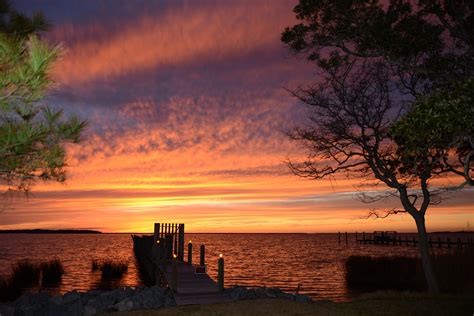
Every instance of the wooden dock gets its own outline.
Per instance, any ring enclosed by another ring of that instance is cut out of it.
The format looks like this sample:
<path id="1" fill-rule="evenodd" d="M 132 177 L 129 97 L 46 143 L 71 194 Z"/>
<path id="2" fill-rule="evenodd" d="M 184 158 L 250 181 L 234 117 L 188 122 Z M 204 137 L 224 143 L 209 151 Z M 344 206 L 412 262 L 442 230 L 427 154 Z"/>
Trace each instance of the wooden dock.
<path id="1" fill-rule="evenodd" d="M 219 268 L 218 282 L 214 281 L 207 273 L 205 258 L 205 247 L 201 244 L 200 251 L 200 260 L 199 265 L 192 264 L 192 244 L 188 243 L 188 261 L 184 262 L 184 224 L 171 224 L 155 223 L 155 230 L 153 236 L 132 236 L 135 254 L 143 273 L 147 279 L 153 280 L 153 283 L 163 286 L 167 286 L 173 291 L 173 295 L 177 305 L 208 304 L 230 302 L 231 298 L 224 292 L 224 260 L 221 256 L 217 261 Z"/>
<path id="2" fill-rule="evenodd" d="M 190 265 L 184 262 L 176 261 L 177 277 L 177 288 L 174 293 L 174 297 L 177 305 L 205 304 L 222 303 L 231 301 L 230 297 L 225 293 L 220 291 L 216 282 L 210 278 L 210 276 L 206 273 L 195 273 L 196 265 Z M 173 264 L 169 264 L 164 270 L 164 275 L 167 280 L 173 280 Z"/>

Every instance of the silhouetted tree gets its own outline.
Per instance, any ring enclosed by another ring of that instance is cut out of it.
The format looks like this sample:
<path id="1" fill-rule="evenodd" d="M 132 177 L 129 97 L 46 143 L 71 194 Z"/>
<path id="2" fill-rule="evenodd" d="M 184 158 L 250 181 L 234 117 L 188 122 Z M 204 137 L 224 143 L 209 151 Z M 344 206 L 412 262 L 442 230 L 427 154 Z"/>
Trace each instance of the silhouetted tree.
<path id="1" fill-rule="evenodd" d="M 59 46 L 51 47 L 44 41 L 40 40 L 36 33 L 47 28 L 47 24 L 41 14 L 37 14 L 31 19 L 11 9 L 6 1 L 0 1 L 0 85 L 1 89 L 0 98 L 0 181 L 7 186 L 7 193 L 13 190 L 28 192 L 32 184 L 38 179 L 47 180 L 64 181 L 66 164 L 64 142 L 78 142 L 81 133 L 87 124 L 74 116 L 67 119 L 62 118 L 63 114 L 62 110 L 55 110 L 40 103 L 52 81 L 48 75 L 49 69 L 58 56 Z"/>
<path id="2" fill-rule="evenodd" d="M 402 208 L 389 210 L 385 215 L 402 212 L 411 214 L 418 228 L 420 254 L 429 291 L 437 293 L 438 287 L 429 255 L 425 223 L 425 215 L 429 205 L 440 202 L 439 193 L 445 189 L 429 186 L 433 179 L 450 173 L 459 174 L 459 164 L 470 167 L 472 157 L 472 104 L 465 92 L 467 86 L 471 85 L 474 61 L 472 52 L 473 3 L 466 1 L 421 1 L 414 7 L 407 1 L 390 1 L 384 4 L 376 0 L 335 1 L 323 0 L 302 0 L 293 10 L 300 22 L 282 33 L 282 41 L 290 46 L 291 51 L 305 55 L 308 60 L 315 63 L 322 74 L 318 82 L 308 87 L 297 89 L 291 93 L 311 107 L 310 124 L 291 133 L 292 138 L 302 142 L 308 150 L 308 159 L 302 163 L 289 162 L 290 169 L 297 175 L 314 179 L 321 179 L 341 172 L 374 179 L 392 189 L 400 200 Z M 385 197 L 382 195 L 364 194 L 364 201 L 376 201 Z M 448 117 L 438 118 L 447 107 L 459 109 Z M 443 124 L 452 128 L 441 137 L 434 137 Z M 457 147 L 458 163 L 453 162 L 449 154 Z M 439 123 L 430 131 L 431 140 L 421 126 L 432 126 Z M 450 97 L 441 93 L 447 90 L 455 92 Z M 421 136 L 426 141 L 422 147 L 417 140 Z M 432 104 L 438 104 L 438 110 L 431 111 Z M 454 125 L 461 122 L 463 128 Z M 422 124 L 417 128 L 420 119 Z"/>

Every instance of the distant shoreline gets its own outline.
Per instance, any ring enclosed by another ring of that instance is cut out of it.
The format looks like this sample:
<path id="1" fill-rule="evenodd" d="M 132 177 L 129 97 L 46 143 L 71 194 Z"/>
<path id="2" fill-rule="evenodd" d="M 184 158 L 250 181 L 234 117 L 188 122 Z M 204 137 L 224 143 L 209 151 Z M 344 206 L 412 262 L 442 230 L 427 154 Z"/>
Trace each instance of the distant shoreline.
<path id="1" fill-rule="evenodd" d="M 0 234 L 126 234 L 137 235 L 141 234 L 146 235 L 153 235 L 153 232 L 103 232 L 95 230 L 81 229 L 59 229 L 55 230 L 49 229 L 15 229 L 13 230 L 0 230 Z M 336 232 L 306 233 L 304 232 L 190 232 L 186 234 L 256 234 L 299 234 L 303 235 L 326 234 L 339 234 Z M 474 231 L 436 231 L 434 232 L 428 232 L 428 234 L 473 234 Z M 417 232 L 397 232 L 400 234 L 417 234 Z M 357 232 L 348 232 L 348 234 L 354 234 Z M 371 232 L 365 232 L 369 234 L 373 232 Z"/>
<path id="2" fill-rule="evenodd" d="M 0 234 L 102 234 L 102 232 L 94 230 L 74 229 L 60 229 L 56 230 L 42 229 L 18 229 L 14 230 L 0 230 Z"/>

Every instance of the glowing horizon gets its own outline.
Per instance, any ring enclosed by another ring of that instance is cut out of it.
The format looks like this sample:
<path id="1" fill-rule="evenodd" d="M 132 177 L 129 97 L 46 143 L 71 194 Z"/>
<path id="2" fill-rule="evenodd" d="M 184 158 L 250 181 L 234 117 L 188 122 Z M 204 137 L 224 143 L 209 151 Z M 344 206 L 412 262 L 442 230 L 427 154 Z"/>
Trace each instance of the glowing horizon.
<path id="1" fill-rule="evenodd" d="M 151 232 L 154 222 L 184 222 L 188 232 L 321 232 L 386 230 L 415 231 L 414 221 L 406 214 L 382 220 L 362 219 L 370 208 L 386 205 L 367 205 L 354 199 L 360 180 L 343 176 L 333 180 L 309 181 L 291 175 L 283 160 L 302 154 L 297 145 L 289 141 L 284 132 L 304 120 L 305 109 L 283 89 L 308 83 L 315 78 L 315 68 L 290 55 L 279 39 L 281 31 L 294 22 L 292 9 L 296 3 L 285 1 L 235 1 L 231 3 L 162 1 L 151 4 L 114 6 L 106 2 L 92 2 L 81 5 L 58 1 L 28 3 L 22 0 L 14 5 L 22 12 L 42 11 L 55 27 L 44 36 L 53 43 L 61 42 L 66 50 L 52 71 L 57 84 L 48 99 L 49 103 L 78 114 L 90 122 L 82 144 L 68 146 L 69 178 L 66 184 L 42 184 L 34 187 L 30 201 L 18 200 L 0 214 L 0 229 L 43 228 L 87 228 L 110 232 Z M 470 229 L 474 222 L 474 189 L 466 189 L 442 204 L 428 210 L 427 223 L 429 231 Z"/>

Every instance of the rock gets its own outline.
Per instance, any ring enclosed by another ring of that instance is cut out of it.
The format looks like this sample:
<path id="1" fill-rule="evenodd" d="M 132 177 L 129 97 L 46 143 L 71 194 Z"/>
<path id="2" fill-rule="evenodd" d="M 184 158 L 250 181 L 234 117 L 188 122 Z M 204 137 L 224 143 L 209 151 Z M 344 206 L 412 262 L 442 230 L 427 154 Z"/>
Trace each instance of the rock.
<path id="1" fill-rule="evenodd" d="M 76 291 L 70 291 L 72 292 L 68 292 L 63 296 L 63 300 L 62 304 L 66 305 L 69 304 L 70 304 L 80 299 L 81 297 L 80 293 L 79 293 Z"/>
<path id="2" fill-rule="evenodd" d="M 233 287 L 230 292 L 231 299 L 235 301 L 239 300 L 247 298 L 246 297 L 246 295 L 247 289 L 243 287 L 237 286 Z"/>
<path id="3" fill-rule="evenodd" d="M 309 296 L 305 295 L 304 295 L 298 294 L 300 295 L 295 295 L 295 300 L 298 302 L 307 303 L 312 301 L 312 300 Z"/>
<path id="4" fill-rule="evenodd" d="M 64 315 L 71 316 L 79 316 L 83 315 L 84 311 L 84 308 L 80 300 L 76 300 L 75 302 L 71 304 L 66 307 L 66 314 Z"/>
<path id="5" fill-rule="evenodd" d="M 63 296 L 59 295 L 57 295 L 52 297 L 51 296 L 50 301 L 53 303 L 57 305 L 61 305 L 63 302 Z"/>
<path id="6" fill-rule="evenodd" d="M 66 306 L 52 303 L 49 304 L 49 305 L 44 308 L 43 313 L 44 315 L 51 316 L 62 316 L 62 315 L 66 316 L 68 315 L 67 308 Z"/>
<path id="7" fill-rule="evenodd" d="M 48 304 L 49 300 L 49 296 L 45 293 L 36 293 L 38 294 L 27 293 L 18 299 L 14 302 L 15 310 L 15 314 L 19 315 L 30 316 L 34 316 L 42 314 L 45 314 Z"/>
<path id="8" fill-rule="evenodd" d="M 266 289 L 267 293 L 273 297 L 277 297 L 283 293 L 280 288 L 271 287 L 273 288 L 268 288 Z"/>
<path id="9" fill-rule="evenodd" d="M 176 306 L 176 303 L 174 299 L 171 295 L 167 295 L 164 302 L 164 306 L 168 307 L 172 306 Z"/>
<path id="10" fill-rule="evenodd" d="M 132 301 L 128 298 L 125 299 L 114 305 L 114 308 L 118 311 L 128 311 L 132 310 L 134 305 Z"/>
<path id="11" fill-rule="evenodd" d="M 0 315 L 3 316 L 13 316 L 15 313 L 15 308 L 13 306 L 5 305 L 0 305 Z"/>
<path id="12" fill-rule="evenodd" d="M 266 288 L 259 287 L 255 289 L 255 295 L 259 298 L 265 298 L 270 297 L 267 292 L 266 289 Z"/>
<path id="13" fill-rule="evenodd" d="M 94 307 L 90 305 L 86 305 L 84 308 L 84 316 L 92 316 L 97 314 L 97 309 Z"/>

